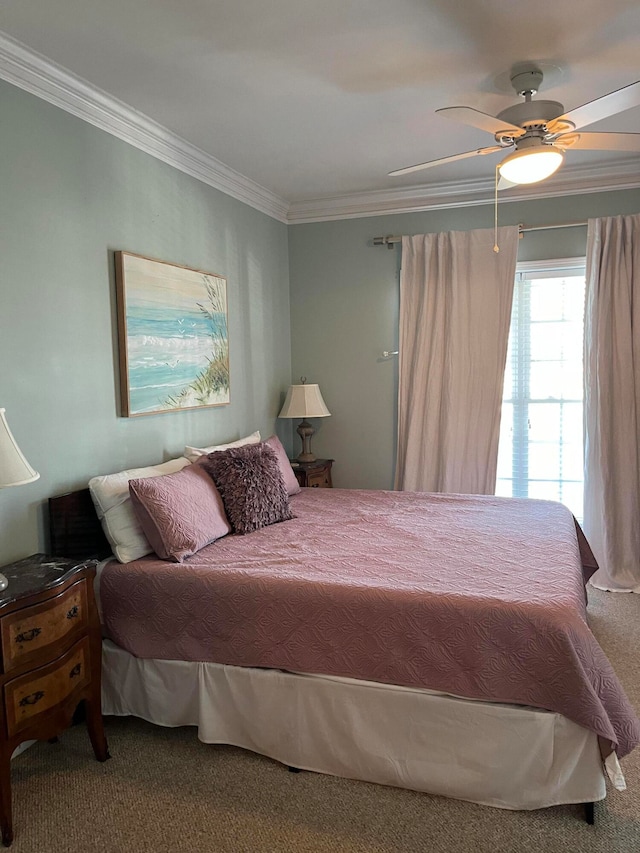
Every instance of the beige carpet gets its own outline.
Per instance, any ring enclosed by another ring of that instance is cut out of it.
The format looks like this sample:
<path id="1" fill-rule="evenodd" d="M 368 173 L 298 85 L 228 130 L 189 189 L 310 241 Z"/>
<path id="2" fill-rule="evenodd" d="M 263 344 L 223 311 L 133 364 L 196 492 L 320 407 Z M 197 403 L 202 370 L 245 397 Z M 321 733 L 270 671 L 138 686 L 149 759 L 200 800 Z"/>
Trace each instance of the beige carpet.
<path id="1" fill-rule="evenodd" d="M 607 800 L 596 806 L 596 827 L 584 823 L 580 806 L 559 807 L 533 812 L 510 812 L 422 794 L 309 773 L 293 774 L 273 761 L 236 748 L 203 745 L 191 729 L 166 730 L 131 718 L 106 720 L 112 759 L 102 765 L 94 760 L 83 725 L 65 732 L 58 744 L 37 744 L 13 761 L 14 853 L 66 853 L 70 851 L 104 851 L 108 853 L 160 853 L 164 851 L 226 851 L 230 853 L 283 853 L 345 851 L 349 853 L 441 853 L 445 851 L 514 853 L 518 851 L 640 853 L 640 748 L 622 763 L 629 789 L 624 794 L 610 790 Z M 590 590 L 590 622 L 636 707 L 640 709 L 640 595 L 613 595 Z"/>

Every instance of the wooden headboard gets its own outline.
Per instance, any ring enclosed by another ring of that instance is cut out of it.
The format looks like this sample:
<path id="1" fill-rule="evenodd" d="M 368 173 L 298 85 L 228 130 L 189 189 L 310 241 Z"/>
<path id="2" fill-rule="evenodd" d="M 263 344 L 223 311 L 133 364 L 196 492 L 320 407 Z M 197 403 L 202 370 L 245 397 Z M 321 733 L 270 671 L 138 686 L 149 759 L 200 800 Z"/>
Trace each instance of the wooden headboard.
<path id="1" fill-rule="evenodd" d="M 51 554 L 60 557 L 87 559 L 103 559 L 111 554 L 112 550 L 105 536 L 95 510 L 89 488 L 50 498 L 48 502 L 49 512 L 49 545 Z"/>

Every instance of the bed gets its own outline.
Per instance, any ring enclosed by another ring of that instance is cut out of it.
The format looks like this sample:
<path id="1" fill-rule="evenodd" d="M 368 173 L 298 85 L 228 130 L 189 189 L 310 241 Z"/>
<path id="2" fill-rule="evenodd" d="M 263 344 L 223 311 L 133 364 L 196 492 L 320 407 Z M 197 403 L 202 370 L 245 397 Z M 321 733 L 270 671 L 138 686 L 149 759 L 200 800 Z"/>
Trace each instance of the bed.
<path id="1" fill-rule="evenodd" d="M 108 558 L 100 563 L 97 584 L 103 628 L 103 711 L 107 714 L 134 715 L 165 726 L 194 725 L 203 742 L 232 744 L 267 755 L 291 767 L 409 788 L 509 809 L 533 809 L 565 803 L 593 803 L 606 797 L 606 777 L 620 790 L 625 784 L 618 761 L 640 741 L 640 725 L 613 670 L 587 624 L 585 583 L 597 565 L 569 510 L 553 502 L 470 496 L 306 488 L 290 498 L 294 518 L 242 536 L 228 534 L 178 565 L 149 555 L 124 564 Z M 71 556 L 92 553 L 104 543 L 87 490 L 51 501 L 52 549 Z"/>

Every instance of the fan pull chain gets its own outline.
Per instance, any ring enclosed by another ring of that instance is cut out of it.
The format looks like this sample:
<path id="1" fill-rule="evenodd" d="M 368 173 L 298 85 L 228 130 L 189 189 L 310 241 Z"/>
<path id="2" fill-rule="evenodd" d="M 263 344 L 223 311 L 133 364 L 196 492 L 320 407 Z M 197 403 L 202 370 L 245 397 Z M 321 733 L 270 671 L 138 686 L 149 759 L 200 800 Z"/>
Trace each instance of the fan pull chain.
<path id="1" fill-rule="evenodd" d="M 493 249 L 494 253 L 499 253 L 500 249 L 499 249 L 497 232 L 498 228 L 498 186 L 499 176 L 498 165 L 496 165 L 495 174 L 494 210 L 494 245 Z"/>

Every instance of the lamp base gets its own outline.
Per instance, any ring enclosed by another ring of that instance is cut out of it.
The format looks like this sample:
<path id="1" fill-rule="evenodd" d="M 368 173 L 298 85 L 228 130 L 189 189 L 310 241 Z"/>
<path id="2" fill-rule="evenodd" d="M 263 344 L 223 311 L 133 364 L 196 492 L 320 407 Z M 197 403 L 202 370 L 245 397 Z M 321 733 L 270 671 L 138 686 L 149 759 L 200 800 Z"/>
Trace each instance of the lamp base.
<path id="1" fill-rule="evenodd" d="M 296 430 L 302 440 L 303 447 L 301 453 L 296 457 L 298 462 L 312 462 L 316 460 L 316 456 L 310 451 L 310 440 L 315 431 L 311 424 L 307 420 L 303 420 L 298 426 Z"/>

